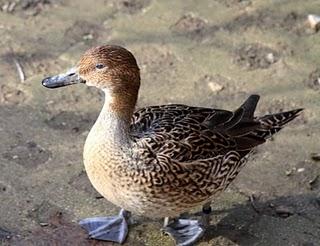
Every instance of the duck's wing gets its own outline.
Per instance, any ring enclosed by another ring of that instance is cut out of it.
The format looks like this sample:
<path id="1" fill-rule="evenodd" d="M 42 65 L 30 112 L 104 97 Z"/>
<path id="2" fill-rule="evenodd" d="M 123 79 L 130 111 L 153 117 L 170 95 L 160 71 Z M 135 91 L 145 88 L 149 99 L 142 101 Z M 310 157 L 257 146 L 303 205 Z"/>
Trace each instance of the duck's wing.
<path id="1" fill-rule="evenodd" d="M 245 162 L 248 155 L 254 147 L 263 143 L 268 138 L 278 131 L 287 123 L 296 117 L 301 109 L 271 115 L 267 115 L 260 118 L 253 116 L 259 97 L 253 94 L 234 112 L 204 108 L 196 108 L 183 105 L 175 105 L 143 108 L 135 114 L 131 128 L 134 147 L 138 164 L 147 180 L 152 180 L 150 187 L 162 189 L 160 193 L 172 192 L 172 196 L 186 206 L 197 204 L 207 201 L 217 192 L 224 190 L 238 174 Z"/>
<path id="2" fill-rule="evenodd" d="M 265 139 L 281 129 L 284 125 L 296 117 L 301 110 L 300 109 L 273 115 L 269 115 L 259 118 L 254 118 L 254 112 L 259 99 L 259 95 L 251 95 L 235 112 L 208 108 L 192 107 L 179 104 L 147 107 L 139 110 L 134 114 L 132 121 L 131 130 L 132 138 L 139 150 L 149 157 L 161 155 L 175 161 L 186 162 L 211 158 L 215 157 L 219 155 L 223 156 L 232 151 L 238 153 L 240 158 L 246 155 L 256 146 L 265 142 Z"/>

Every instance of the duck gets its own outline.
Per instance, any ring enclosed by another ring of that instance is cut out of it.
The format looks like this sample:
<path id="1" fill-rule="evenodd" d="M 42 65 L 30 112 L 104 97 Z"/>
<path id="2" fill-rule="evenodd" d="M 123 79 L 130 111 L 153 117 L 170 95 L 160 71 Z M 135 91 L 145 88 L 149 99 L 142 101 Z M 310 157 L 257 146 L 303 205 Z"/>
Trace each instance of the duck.
<path id="1" fill-rule="evenodd" d="M 104 105 L 85 142 L 83 154 L 84 166 L 89 179 L 95 189 L 106 199 L 121 209 L 118 215 L 107 217 L 96 217 L 83 219 L 79 223 L 88 233 L 90 238 L 115 242 L 122 244 L 126 239 L 132 213 L 138 215 L 154 219 L 160 218 L 164 220 L 162 231 L 172 237 L 177 245 L 184 246 L 193 244 L 200 239 L 209 226 L 212 201 L 229 186 L 247 162 L 248 158 L 256 147 L 264 143 L 287 124 L 298 116 L 303 108 L 256 117 L 254 114 L 260 95 L 250 95 L 240 107 L 233 111 L 176 104 L 149 106 L 136 110 L 136 106 L 140 84 L 140 71 L 134 55 L 124 47 L 113 45 L 103 45 L 91 48 L 84 53 L 75 67 L 62 74 L 48 77 L 42 80 L 42 85 L 51 89 L 74 84 L 83 84 L 96 87 L 104 92 Z M 199 220 L 180 216 L 198 207 L 203 209 Z"/>

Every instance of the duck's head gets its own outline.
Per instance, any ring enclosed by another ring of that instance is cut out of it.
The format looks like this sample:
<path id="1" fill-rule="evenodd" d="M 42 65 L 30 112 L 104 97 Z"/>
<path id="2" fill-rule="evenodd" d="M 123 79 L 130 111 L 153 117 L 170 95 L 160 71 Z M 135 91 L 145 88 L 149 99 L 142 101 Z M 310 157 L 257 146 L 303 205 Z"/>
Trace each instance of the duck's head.
<path id="1" fill-rule="evenodd" d="M 109 90 L 112 92 L 117 92 L 122 89 L 138 89 L 140 85 L 140 75 L 137 63 L 131 52 L 120 46 L 105 45 L 92 48 L 85 52 L 76 66 L 72 68 L 65 73 L 45 78 L 42 82 L 43 86 L 50 88 L 56 88 L 73 84 L 84 83 L 89 86 L 94 86 L 103 90 Z"/>
<path id="2" fill-rule="evenodd" d="M 85 52 L 76 66 L 65 73 L 45 78 L 42 82 L 42 85 L 48 88 L 56 88 L 74 84 L 84 83 L 89 86 L 94 86 L 104 91 L 110 100 L 111 99 L 117 107 L 128 104 L 135 104 L 140 84 L 140 75 L 139 68 L 135 59 L 131 52 L 120 46 L 105 45 L 92 48 Z"/>

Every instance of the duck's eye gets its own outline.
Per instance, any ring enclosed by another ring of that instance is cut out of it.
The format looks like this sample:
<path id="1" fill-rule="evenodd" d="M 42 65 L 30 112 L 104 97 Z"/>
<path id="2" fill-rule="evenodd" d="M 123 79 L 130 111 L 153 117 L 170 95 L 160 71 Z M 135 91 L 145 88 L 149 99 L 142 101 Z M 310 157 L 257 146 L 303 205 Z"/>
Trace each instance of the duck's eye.
<path id="1" fill-rule="evenodd" d="M 98 64 L 95 66 L 97 69 L 101 69 L 105 67 L 103 64 Z"/>

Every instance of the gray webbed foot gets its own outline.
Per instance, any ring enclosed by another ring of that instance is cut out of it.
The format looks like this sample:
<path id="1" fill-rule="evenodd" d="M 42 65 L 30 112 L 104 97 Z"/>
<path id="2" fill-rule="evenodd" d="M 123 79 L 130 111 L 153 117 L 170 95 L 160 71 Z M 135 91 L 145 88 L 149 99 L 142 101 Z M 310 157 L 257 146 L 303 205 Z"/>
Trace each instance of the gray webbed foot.
<path id="1" fill-rule="evenodd" d="M 172 222 L 168 223 L 162 230 L 173 238 L 178 246 L 185 246 L 190 245 L 194 243 L 202 236 L 204 232 L 204 228 L 201 225 L 197 220 L 179 219 L 177 219 Z"/>
<path id="2" fill-rule="evenodd" d="M 126 210 L 121 210 L 118 216 L 106 217 L 98 217 L 83 219 L 79 223 L 88 233 L 90 238 L 100 240 L 116 242 L 122 244 L 125 240 L 128 233 L 128 225 L 127 220 L 130 216 L 129 212 L 125 211 Z"/>

